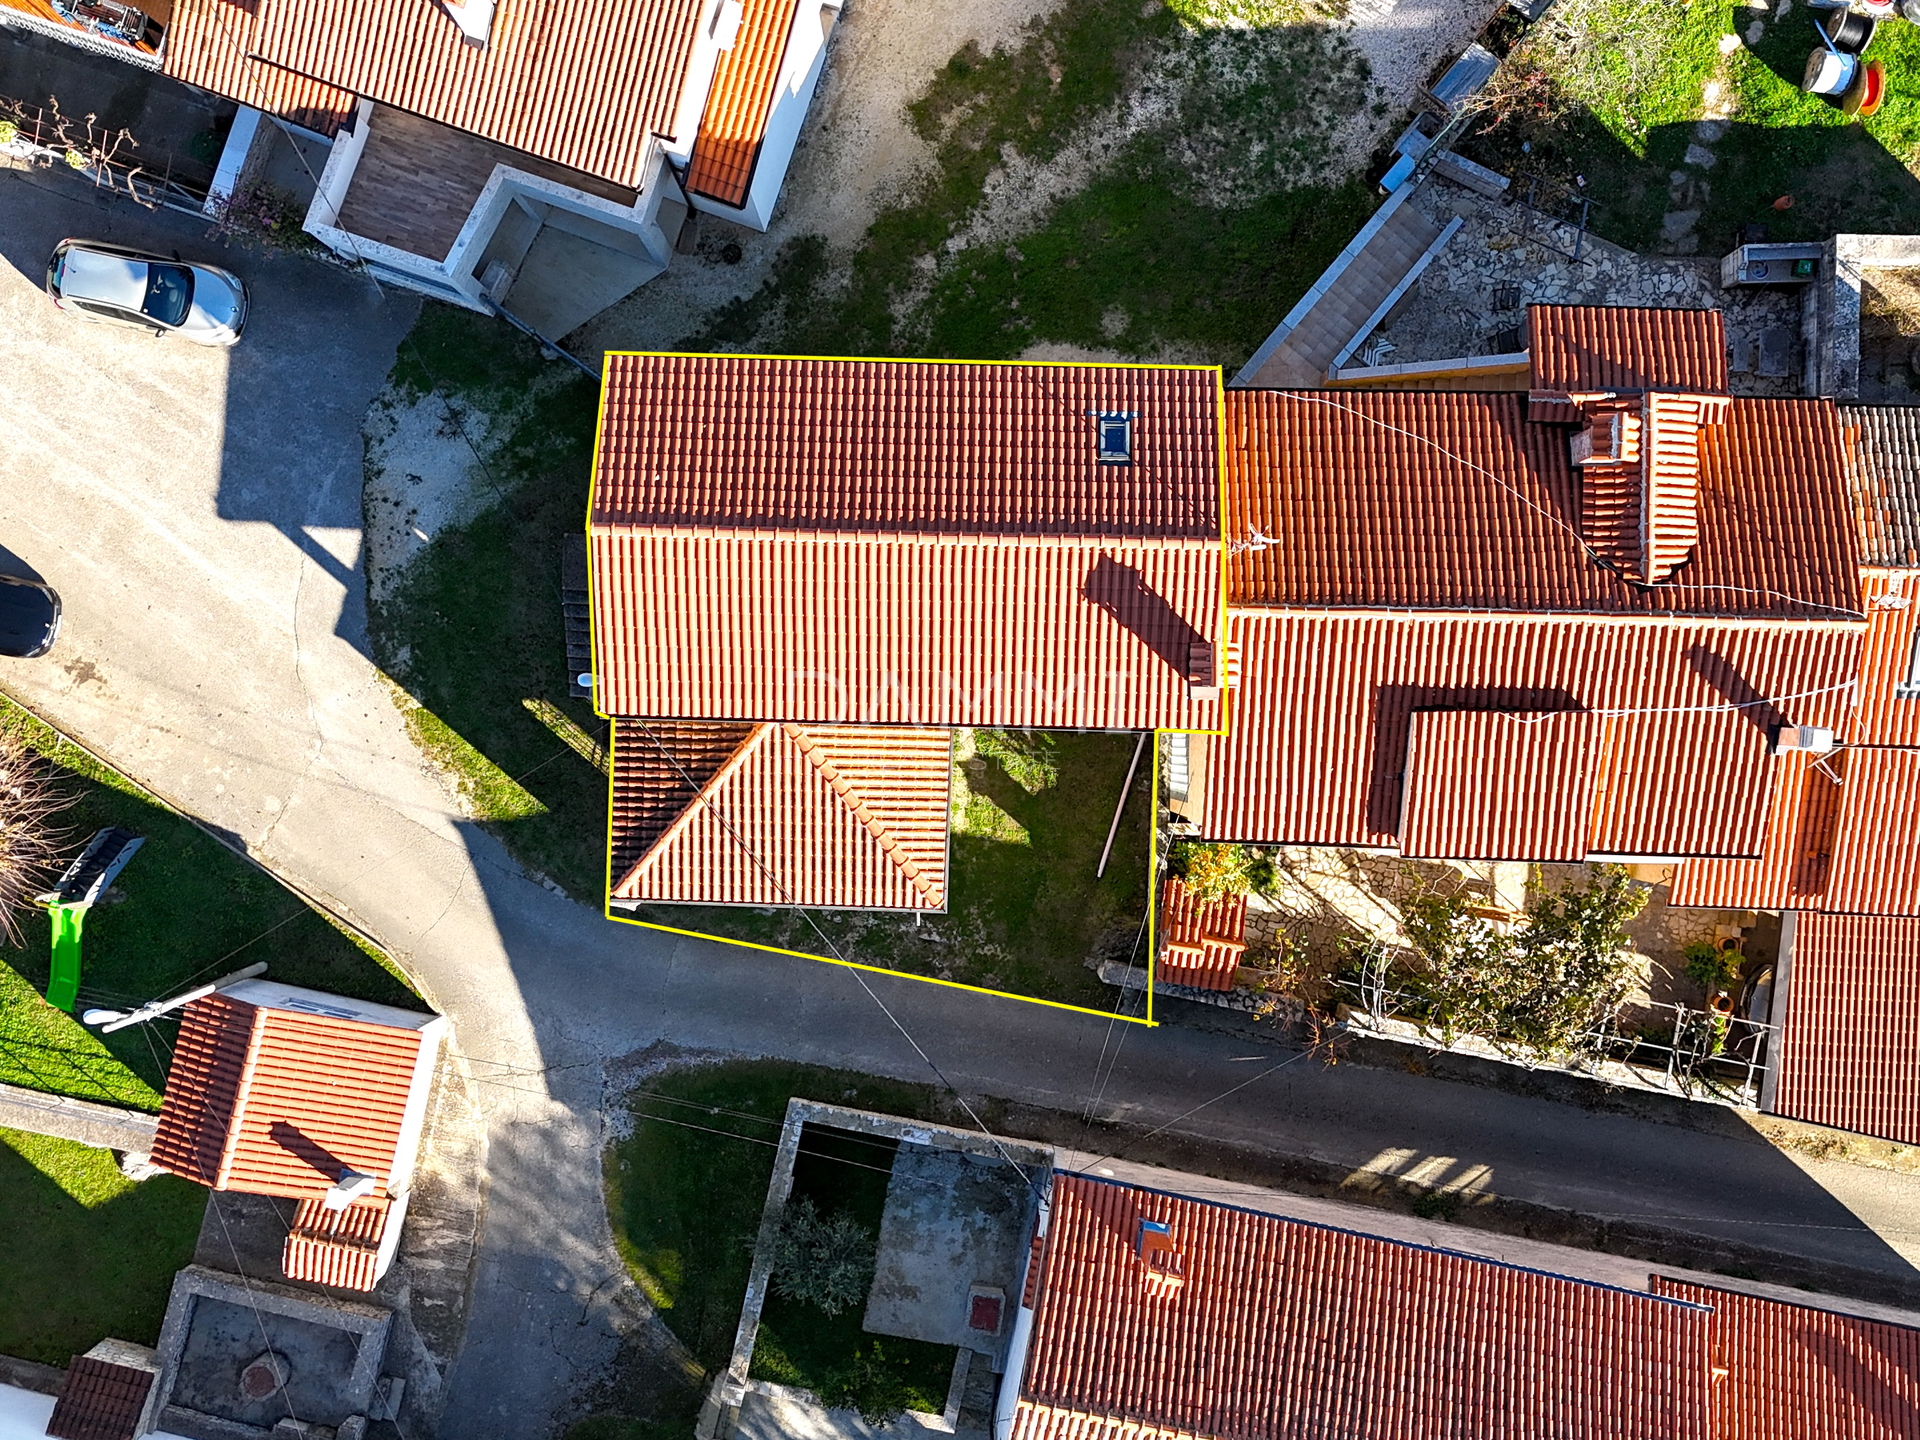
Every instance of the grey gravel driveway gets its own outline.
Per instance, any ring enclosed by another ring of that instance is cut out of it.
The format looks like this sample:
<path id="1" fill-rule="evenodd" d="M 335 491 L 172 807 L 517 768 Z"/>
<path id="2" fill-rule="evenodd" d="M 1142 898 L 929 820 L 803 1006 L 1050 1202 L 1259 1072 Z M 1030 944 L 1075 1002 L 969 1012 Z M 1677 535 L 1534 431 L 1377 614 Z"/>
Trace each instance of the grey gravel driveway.
<path id="1" fill-rule="evenodd" d="M 0 174 L 0 547 L 61 588 L 70 617 L 60 647 L 43 661 L 0 663 L 0 686 L 381 939 L 454 1023 L 455 1044 L 486 1095 L 490 1183 L 468 1342 L 451 1375 L 445 1437 L 541 1437 L 575 1385 L 612 1355 L 619 1275 L 600 1201 L 602 1063 L 664 1041 L 694 1049 L 783 1057 L 929 1080 L 909 1031 L 957 1086 L 1072 1112 L 1087 1104 L 1110 1028 L 1094 1018 L 874 976 L 864 985 L 844 969 L 613 925 L 522 877 L 490 838 L 463 822 L 410 746 L 383 679 L 366 658 L 359 549 L 361 420 L 417 307 L 336 269 L 288 259 L 235 258 L 256 292 L 247 339 L 229 356 L 78 325 L 55 312 L 37 289 L 46 252 L 65 233 L 205 251 L 200 224 L 77 195 L 60 176 Z M 1599 1216 L 1650 1219 L 1908 1278 L 1920 1248 L 1920 1177 L 1792 1159 L 1765 1145 L 1349 1064 L 1328 1069 L 1230 1034 L 1168 1026 L 1127 1033 L 1098 1107 L 1103 1116 L 1339 1165 L 1465 1174 L 1497 1193 Z"/>

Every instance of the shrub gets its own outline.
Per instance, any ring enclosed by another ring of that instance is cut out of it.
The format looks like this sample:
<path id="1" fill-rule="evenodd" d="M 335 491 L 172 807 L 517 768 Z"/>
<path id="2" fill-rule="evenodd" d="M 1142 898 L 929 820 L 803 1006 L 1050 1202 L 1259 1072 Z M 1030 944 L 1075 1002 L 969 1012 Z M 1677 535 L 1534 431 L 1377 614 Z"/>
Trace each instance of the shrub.
<path id="1" fill-rule="evenodd" d="M 0 938 L 20 944 L 19 915 L 55 880 L 65 834 L 52 824 L 53 817 L 71 802 L 57 791 L 48 763 L 20 736 L 0 731 Z"/>
<path id="2" fill-rule="evenodd" d="M 1543 896 L 1512 935 L 1473 913 L 1469 897 L 1428 895 L 1410 903 L 1402 923 L 1417 957 L 1394 978 L 1425 1007 L 1429 1019 L 1449 1039 L 1466 1032 L 1516 1041 L 1542 1054 L 1563 1054 L 1589 1048 L 1589 1037 L 1609 1020 L 1626 996 L 1633 977 L 1626 950 L 1625 924 L 1644 907 L 1645 897 L 1620 867 L 1606 866 L 1586 889 L 1563 889 Z"/>
<path id="3" fill-rule="evenodd" d="M 1737 952 L 1723 950 L 1710 942 L 1696 941 L 1685 946 L 1682 953 L 1686 973 L 1710 995 L 1719 990 L 1728 988 L 1737 976 L 1740 957 Z"/>
<path id="4" fill-rule="evenodd" d="M 849 1367 L 838 1373 L 820 1390 L 818 1398 L 829 1407 L 854 1409 L 868 1425 L 879 1428 L 890 1424 L 904 1413 L 913 1394 L 904 1365 L 888 1359 L 883 1344 L 876 1342 L 857 1351 Z"/>
<path id="5" fill-rule="evenodd" d="M 1231 894 L 1242 894 L 1269 889 L 1273 882 L 1273 865 L 1261 850 L 1240 845 L 1181 841 L 1172 846 L 1168 864 L 1174 873 L 1182 878 L 1188 890 L 1204 903 Z"/>
<path id="6" fill-rule="evenodd" d="M 787 1298 L 814 1305 L 830 1317 L 864 1301 L 872 1281 L 877 1244 L 874 1234 L 844 1212 L 821 1217 L 811 1199 L 803 1196 L 789 1203 L 772 1247 L 772 1284 Z"/>

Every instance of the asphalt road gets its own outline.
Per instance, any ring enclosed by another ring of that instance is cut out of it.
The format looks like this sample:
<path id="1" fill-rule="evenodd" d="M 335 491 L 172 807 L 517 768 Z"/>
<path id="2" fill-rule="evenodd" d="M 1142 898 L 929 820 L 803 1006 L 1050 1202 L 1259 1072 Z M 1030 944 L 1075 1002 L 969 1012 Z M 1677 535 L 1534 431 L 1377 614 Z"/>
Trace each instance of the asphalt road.
<path id="1" fill-rule="evenodd" d="M 1101 1116 L 1354 1170 L 1413 1173 L 1591 1216 L 1652 1220 L 1827 1263 L 1911 1278 L 1920 1255 L 1920 1177 L 1796 1159 L 1750 1137 L 1708 1134 L 1382 1070 L 1325 1065 L 1228 1034 L 1175 1027 L 1116 1030 L 1095 1018 L 611 924 L 521 876 L 491 839 L 464 822 L 416 755 L 364 646 L 359 422 L 418 306 L 337 269 L 288 259 L 231 258 L 255 289 L 247 339 L 230 356 L 79 324 L 53 310 L 36 288 L 52 244 L 70 233 L 207 253 L 199 222 L 93 199 L 58 176 L 0 173 L 0 548 L 0 564 L 45 575 L 66 597 L 67 628 L 53 656 L 0 664 L 0 686 L 381 939 L 454 1025 L 454 1042 L 487 1096 L 490 1182 L 468 1342 L 452 1373 L 443 1436 L 539 1436 L 576 1386 L 614 1353 L 620 1268 L 607 1234 L 598 1173 L 605 1062 L 657 1046 L 796 1059 L 927 1081 L 930 1059 L 958 1088 L 1076 1112 L 1089 1103 L 1111 1041 L 1125 1036 L 1097 1107 Z"/>

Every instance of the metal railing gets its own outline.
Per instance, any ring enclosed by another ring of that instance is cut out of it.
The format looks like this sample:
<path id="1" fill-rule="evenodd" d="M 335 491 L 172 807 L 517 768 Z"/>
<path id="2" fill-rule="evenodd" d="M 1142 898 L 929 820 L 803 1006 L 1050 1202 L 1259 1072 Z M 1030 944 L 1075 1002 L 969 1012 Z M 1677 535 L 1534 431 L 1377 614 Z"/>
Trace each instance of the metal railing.
<path id="1" fill-rule="evenodd" d="M 1387 986 L 1382 967 L 1369 964 L 1360 976 L 1335 983 L 1367 1019 L 1409 1027 L 1420 1041 L 1441 1048 L 1459 1048 L 1462 1042 L 1473 1042 L 1471 1049 L 1528 1069 L 1555 1069 L 1633 1083 L 1690 1098 L 1709 1098 L 1749 1108 L 1757 1107 L 1771 1047 L 1777 1042 L 1777 1025 L 1667 1002 L 1645 1002 L 1631 1008 L 1642 1015 L 1652 1011 L 1656 1023 L 1624 1029 L 1618 1012 L 1598 1026 L 1573 1035 L 1564 1049 L 1548 1055 L 1509 1037 L 1467 1029 L 1450 1030 L 1435 1021 L 1427 998 Z"/>

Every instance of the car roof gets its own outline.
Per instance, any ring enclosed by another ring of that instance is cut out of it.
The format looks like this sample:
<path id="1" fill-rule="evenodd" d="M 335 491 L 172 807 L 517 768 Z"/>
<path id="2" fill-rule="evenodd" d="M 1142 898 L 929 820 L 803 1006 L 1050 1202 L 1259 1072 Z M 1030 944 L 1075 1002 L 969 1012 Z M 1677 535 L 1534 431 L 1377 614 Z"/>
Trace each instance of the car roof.
<path id="1" fill-rule="evenodd" d="M 145 299 L 149 266 L 146 261 L 101 252 L 74 245 L 67 250 L 60 283 L 61 293 L 66 297 L 104 302 L 137 311 Z"/>

